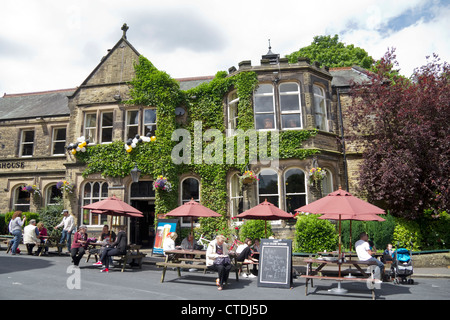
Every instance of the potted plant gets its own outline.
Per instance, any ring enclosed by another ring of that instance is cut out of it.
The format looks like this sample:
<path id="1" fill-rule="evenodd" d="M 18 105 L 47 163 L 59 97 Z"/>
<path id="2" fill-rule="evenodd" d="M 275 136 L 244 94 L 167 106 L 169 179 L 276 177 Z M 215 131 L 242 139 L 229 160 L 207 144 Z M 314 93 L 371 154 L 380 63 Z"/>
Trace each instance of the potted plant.
<path id="1" fill-rule="evenodd" d="M 75 186 L 74 184 L 67 181 L 68 180 L 62 180 L 64 181 L 59 181 L 56 186 L 57 188 L 58 189 L 66 193 L 71 194 L 73 193 L 73 190 Z"/>
<path id="2" fill-rule="evenodd" d="M 319 167 L 314 167 L 310 169 L 309 174 L 309 181 L 311 185 L 314 185 L 316 183 L 320 182 L 324 179 L 326 175 L 326 171 Z"/>
<path id="3" fill-rule="evenodd" d="M 22 187 L 22 191 L 29 192 L 30 194 L 34 194 L 36 196 L 40 196 L 41 194 L 41 192 L 38 186 L 37 185 L 33 185 L 29 184 Z"/>
<path id="4" fill-rule="evenodd" d="M 159 175 L 155 181 L 153 183 L 153 189 L 156 190 L 161 190 L 169 192 L 169 190 L 170 192 L 172 187 L 170 182 L 167 179 L 167 178 L 161 175 Z"/>
<path id="5" fill-rule="evenodd" d="M 242 184 L 251 184 L 256 181 L 259 180 L 254 172 L 250 170 L 246 170 L 242 176 L 240 176 L 240 180 Z"/>

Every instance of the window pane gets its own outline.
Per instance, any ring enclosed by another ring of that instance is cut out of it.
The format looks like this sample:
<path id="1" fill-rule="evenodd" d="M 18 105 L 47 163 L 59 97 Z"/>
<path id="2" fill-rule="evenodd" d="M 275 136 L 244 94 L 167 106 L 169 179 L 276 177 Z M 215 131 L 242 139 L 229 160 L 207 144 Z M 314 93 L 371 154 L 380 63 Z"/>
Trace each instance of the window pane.
<path id="1" fill-rule="evenodd" d="M 278 198 L 278 196 L 260 196 L 259 199 L 259 203 L 261 203 L 265 201 L 266 200 L 271 203 L 278 207 L 279 207 Z"/>
<path id="2" fill-rule="evenodd" d="M 262 171 L 259 175 L 259 193 L 260 195 L 271 194 L 278 194 L 278 184 L 277 173 L 270 170 L 265 170 L 267 171 Z"/>
<path id="3" fill-rule="evenodd" d="M 299 169 L 292 169 L 287 171 L 285 175 L 286 193 L 304 193 L 305 191 L 305 175 L 303 171 Z"/>
<path id="4" fill-rule="evenodd" d="M 199 182 L 197 179 L 193 178 L 188 178 L 183 181 L 182 186 L 182 198 L 183 202 L 192 200 L 193 199 L 198 201 L 199 199 Z"/>
<path id="5" fill-rule="evenodd" d="M 108 197 L 108 183 L 104 182 L 103 184 L 102 182 L 101 193 L 101 198 L 103 199 Z"/>
<path id="6" fill-rule="evenodd" d="M 297 94 L 293 95 L 280 95 L 280 103 L 281 111 L 299 111 L 300 107 L 299 100 L 299 98 Z"/>
<path id="7" fill-rule="evenodd" d="M 102 113 L 102 126 L 104 127 L 113 126 L 113 114 L 112 112 L 108 112 L 106 113 Z"/>
<path id="8" fill-rule="evenodd" d="M 87 128 L 92 127 L 96 127 L 96 114 L 87 114 L 86 117 L 85 127 Z"/>
<path id="9" fill-rule="evenodd" d="M 33 144 L 26 144 L 22 145 L 22 156 L 29 156 L 33 155 Z"/>
<path id="10" fill-rule="evenodd" d="M 272 114 L 256 114 L 255 116 L 255 120 L 256 124 L 255 125 L 256 129 L 273 129 L 275 128 L 274 121 L 274 115 Z"/>
<path id="11" fill-rule="evenodd" d="M 145 128 L 144 136 L 145 135 L 146 137 L 149 132 L 151 136 L 154 136 L 156 133 L 156 125 L 146 125 Z"/>
<path id="12" fill-rule="evenodd" d="M 111 128 L 102 128 L 102 141 L 103 143 L 108 142 L 112 142 L 112 137 L 113 129 Z"/>
<path id="13" fill-rule="evenodd" d="M 285 114 L 281 116 L 282 120 L 283 128 L 299 128 L 301 127 L 300 114 Z"/>
<path id="14" fill-rule="evenodd" d="M 127 116 L 127 124 L 130 125 L 134 124 L 137 125 L 139 120 L 139 112 L 136 110 L 132 111 L 128 111 Z"/>
<path id="15" fill-rule="evenodd" d="M 296 209 L 300 208 L 302 206 L 306 205 L 306 195 L 287 195 L 286 198 L 286 212 L 294 214 Z"/>
<path id="16" fill-rule="evenodd" d="M 280 84 L 280 92 L 298 92 L 298 84 L 296 83 L 284 83 Z"/>
<path id="17" fill-rule="evenodd" d="M 23 134 L 24 134 L 23 137 L 23 142 L 33 142 L 34 140 L 34 131 L 24 131 Z"/>
<path id="18" fill-rule="evenodd" d="M 273 112 L 274 108 L 273 107 L 273 96 L 271 95 L 269 96 L 256 96 L 255 99 L 255 112 Z"/>
<path id="19" fill-rule="evenodd" d="M 131 193 L 130 197 L 132 198 L 137 197 L 155 197 L 155 191 L 152 186 L 152 181 L 140 181 L 137 183 L 132 183 L 131 188 Z"/>
<path id="20" fill-rule="evenodd" d="M 66 138 L 66 128 L 58 128 L 60 129 L 55 129 L 55 140 L 64 140 L 65 142 Z"/>
<path id="21" fill-rule="evenodd" d="M 144 122 L 145 124 L 152 123 L 156 123 L 156 110 L 154 109 L 148 109 L 144 111 Z"/>
<path id="22" fill-rule="evenodd" d="M 257 89 L 256 92 L 256 94 L 271 93 L 273 93 L 273 86 L 270 84 L 260 84 Z"/>
<path id="23" fill-rule="evenodd" d="M 100 196 L 100 186 L 98 182 L 95 182 L 93 185 L 93 191 L 92 198 L 98 198 L 96 199 L 94 200 L 97 201 Z"/>

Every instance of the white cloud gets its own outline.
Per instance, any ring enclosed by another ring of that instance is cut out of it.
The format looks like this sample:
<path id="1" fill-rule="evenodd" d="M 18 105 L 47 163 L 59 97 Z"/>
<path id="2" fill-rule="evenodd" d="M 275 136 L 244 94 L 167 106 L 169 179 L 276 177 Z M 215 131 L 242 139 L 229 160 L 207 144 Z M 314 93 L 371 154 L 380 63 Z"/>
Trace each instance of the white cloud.
<path id="1" fill-rule="evenodd" d="M 76 87 L 84 80 L 122 35 L 121 26 L 125 21 L 129 26 L 128 39 L 138 51 L 154 63 L 159 69 L 164 70 L 174 77 L 213 75 L 218 71 L 227 69 L 243 60 L 252 60 L 252 65 L 258 65 L 261 56 L 267 52 L 267 40 L 271 38 L 272 50 L 283 56 L 310 44 L 316 35 L 339 34 L 341 41 L 363 48 L 376 59 L 380 58 L 389 47 L 396 47 L 400 67 L 405 75 L 410 75 L 412 69 L 425 63 L 425 56 L 437 52 L 443 60 L 450 61 L 449 34 L 450 27 L 447 21 L 450 8 L 448 1 L 429 0 L 425 1 L 414 0 L 388 1 L 384 0 L 354 1 L 337 1 L 331 0 L 310 2 L 294 0 L 286 0 L 277 2 L 262 0 L 230 1 L 193 0 L 189 2 L 182 0 L 151 1 L 147 0 L 136 0 L 126 3 L 116 0 L 81 0 L 74 2 L 51 0 L 7 0 L 2 2 L 0 14 L 0 94 Z M 434 10 L 434 19 L 419 20 L 409 26 L 391 31 L 389 23 L 406 12 L 418 13 L 422 10 Z"/>

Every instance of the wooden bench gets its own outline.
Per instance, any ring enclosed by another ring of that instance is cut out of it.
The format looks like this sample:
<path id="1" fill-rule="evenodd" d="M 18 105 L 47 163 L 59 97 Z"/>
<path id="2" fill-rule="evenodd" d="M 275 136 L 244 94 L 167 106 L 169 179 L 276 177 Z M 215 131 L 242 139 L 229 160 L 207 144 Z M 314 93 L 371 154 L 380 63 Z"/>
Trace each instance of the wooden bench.
<path id="1" fill-rule="evenodd" d="M 301 275 L 301 278 L 305 278 L 306 279 L 305 288 L 305 296 L 309 295 L 308 294 L 308 281 L 311 280 L 311 287 L 313 287 L 313 279 L 325 280 L 344 281 L 350 281 L 363 282 L 370 283 L 371 285 L 367 287 L 371 289 L 372 299 L 375 300 L 375 283 L 379 280 L 371 278 L 343 277 L 326 276 L 310 275 Z"/>
<path id="2" fill-rule="evenodd" d="M 194 259 L 188 259 L 180 258 L 179 261 L 181 262 L 157 262 L 156 265 L 163 268 L 161 279 L 161 283 L 165 282 L 164 281 L 165 276 L 167 268 L 177 268 L 178 276 L 179 277 L 181 277 L 181 270 L 182 268 L 187 269 L 204 269 L 203 273 L 205 274 L 209 267 L 205 264 L 189 264 L 185 262 L 190 261 L 194 260 Z M 237 264 L 232 264 L 232 268 L 229 272 L 234 271 L 236 275 L 236 281 L 239 281 L 239 275 L 240 265 L 239 263 Z M 202 260 L 202 259 L 195 259 L 196 260 L 194 261 Z"/>

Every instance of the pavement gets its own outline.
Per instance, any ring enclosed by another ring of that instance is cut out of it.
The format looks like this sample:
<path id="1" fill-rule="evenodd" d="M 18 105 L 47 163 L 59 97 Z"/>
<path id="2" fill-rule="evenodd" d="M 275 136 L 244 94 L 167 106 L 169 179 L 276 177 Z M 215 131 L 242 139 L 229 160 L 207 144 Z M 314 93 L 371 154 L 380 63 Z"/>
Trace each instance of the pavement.
<path id="1" fill-rule="evenodd" d="M 413 263 L 413 273 L 412 278 L 450 278 L 450 266 L 432 267 L 419 267 L 421 268 L 414 267 Z M 148 254 L 143 260 L 144 264 L 154 265 L 158 262 L 164 262 L 164 257 L 160 255 L 152 255 L 152 249 L 143 249 L 139 251 Z M 306 264 L 302 264 L 301 259 L 298 259 L 294 265 L 299 273 L 303 273 Z"/>

